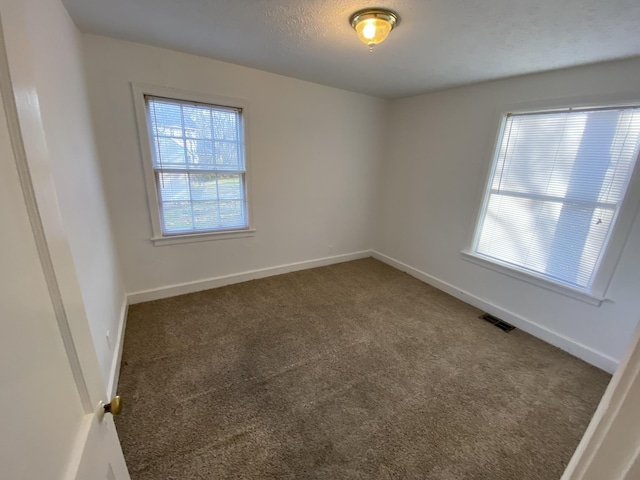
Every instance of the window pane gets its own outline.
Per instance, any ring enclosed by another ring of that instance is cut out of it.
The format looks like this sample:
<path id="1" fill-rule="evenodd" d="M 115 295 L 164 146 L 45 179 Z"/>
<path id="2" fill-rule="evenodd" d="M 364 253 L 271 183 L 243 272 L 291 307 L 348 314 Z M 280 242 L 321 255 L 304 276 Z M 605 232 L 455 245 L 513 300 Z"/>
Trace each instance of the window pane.
<path id="1" fill-rule="evenodd" d="M 218 192 L 220 199 L 239 200 L 243 199 L 243 190 L 242 177 L 239 175 L 218 175 Z"/>
<path id="2" fill-rule="evenodd" d="M 217 177 L 214 173 L 197 174 L 191 173 L 189 176 L 190 180 L 191 194 L 193 201 L 213 200 L 217 200 L 218 196 L 217 191 Z"/>
<path id="3" fill-rule="evenodd" d="M 220 221 L 223 228 L 241 227 L 246 225 L 243 201 L 220 201 Z"/>
<path id="4" fill-rule="evenodd" d="M 188 160 L 196 168 L 200 167 L 209 168 L 212 166 L 213 160 L 213 142 L 206 140 L 190 140 L 186 140 Z"/>
<path id="5" fill-rule="evenodd" d="M 241 132 L 240 111 L 205 105 L 197 105 L 147 96 L 147 105 L 152 128 L 153 158 L 155 167 L 179 169 L 203 169 L 237 171 L 243 171 L 245 166 Z"/>
<path id="6" fill-rule="evenodd" d="M 215 173 L 201 173 L 193 172 L 183 173 L 157 172 L 157 179 L 160 198 L 162 202 L 162 212 L 164 231 L 168 233 L 183 233 L 189 231 L 199 231 L 236 228 L 243 228 L 247 226 L 246 208 L 244 198 L 244 178 L 242 174 L 226 175 L 219 175 Z"/>
<path id="7" fill-rule="evenodd" d="M 564 282 L 586 287 L 610 228 L 614 210 L 596 209 L 557 202 L 548 202 L 523 198 L 492 195 L 488 207 L 486 217 L 477 252 L 550 277 Z M 559 251 L 563 254 L 553 254 Z"/>
<path id="8" fill-rule="evenodd" d="M 243 136 L 241 130 L 241 112 L 235 109 L 153 97 L 146 97 L 149 119 L 151 123 L 153 158 L 164 234 L 171 234 L 244 228 L 248 226 L 244 180 L 245 170 Z"/>
<path id="9" fill-rule="evenodd" d="M 237 141 L 239 140 L 238 133 L 238 114 L 235 112 L 219 110 L 212 112 L 212 117 L 215 139 Z"/>
<path id="10" fill-rule="evenodd" d="M 156 165 L 157 166 L 169 167 L 171 164 L 180 166 L 180 168 L 184 168 L 185 161 L 185 153 L 184 142 L 182 139 L 172 138 L 166 138 L 160 137 L 156 139 L 157 150 Z"/>
<path id="11" fill-rule="evenodd" d="M 181 106 L 170 102 L 159 100 L 148 102 L 152 126 L 153 135 L 172 136 L 183 137 L 182 119 Z"/>
<path id="12" fill-rule="evenodd" d="M 493 177 L 475 249 L 479 253 L 567 284 L 583 288 L 589 287 L 599 260 L 604 250 L 634 168 L 640 142 L 640 113 L 638 108 L 621 108 L 584 111 L 567 111 L 508 116 L 499 146 Z"/>
<path id="13" fill-rule="evenodd" d="M 184 105 L 183 110 L 185 129 L 185 136 L 190 138 L 205 139 L 212 139 L 212 128 L 210 108 L 190 105 Z"/>
<path id="14" fill-rule="evenodd" d="M 158 180 L 159 194 L 161 201 L 176 201 L 181 200 L 186 201 L 190 201 L 189 176 L 185 173 L 172 173 L 160 172 L 158 175 Z"/>
<path id="15" fill-rule="evenodd" d="M 210 201 L 204 202 L 194 202 L 193 204 L 194 226 L 196 230 L 212 230 L 220 228 L 220 219 L 218 202 Z"/>
<path id="16" fill-rule="evenodd" d="M 214 146 L 215 152 L 215 159 L 216 167 L 225 169 L 240 170 L 244 168 L 243 164 L 240 161 L 239 145 L 236 143 L 216 141 Z"/>
<path id="17" fill-rule="evenodd" d="M 189 231 L 193 229 L 193 220 L 190 202 L 162 202 L 162 214 L 164 225 L 164 232 L 171 233 Z"/>

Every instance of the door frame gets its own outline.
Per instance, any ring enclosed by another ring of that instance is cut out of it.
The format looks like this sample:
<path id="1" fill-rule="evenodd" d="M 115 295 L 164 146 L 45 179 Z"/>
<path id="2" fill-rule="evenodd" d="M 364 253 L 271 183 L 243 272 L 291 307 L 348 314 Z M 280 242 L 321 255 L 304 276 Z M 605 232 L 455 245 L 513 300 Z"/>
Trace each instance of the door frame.
<path id="1" fill-rule="evenodd" d="M 598 480 L 604 478 L 612 480 L 636 480 L 640 471 L 640 416 L 638 398 L 640 398 L 640 322 L 623 359 L 614 374 L 592 418 L 563 475 L 561 480 Z"/>

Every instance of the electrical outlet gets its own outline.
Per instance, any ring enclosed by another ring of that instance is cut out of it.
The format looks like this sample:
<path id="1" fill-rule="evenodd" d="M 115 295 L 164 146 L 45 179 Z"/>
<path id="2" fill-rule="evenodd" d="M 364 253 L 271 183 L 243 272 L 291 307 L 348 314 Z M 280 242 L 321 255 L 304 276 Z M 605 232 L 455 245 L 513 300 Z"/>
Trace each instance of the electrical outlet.
<path id="1" fill-rule="evenodd" d="M 110 330 L 107 330 L 106 333 L 106 339 L 109 349 L 111 349 L 111 343 Z"/>

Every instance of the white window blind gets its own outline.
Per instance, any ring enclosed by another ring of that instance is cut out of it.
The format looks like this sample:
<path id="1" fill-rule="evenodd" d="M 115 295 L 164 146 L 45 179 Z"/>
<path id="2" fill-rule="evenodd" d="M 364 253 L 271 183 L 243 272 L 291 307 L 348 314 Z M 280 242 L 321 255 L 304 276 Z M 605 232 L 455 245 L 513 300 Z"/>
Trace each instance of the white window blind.
<path id="1" fill-rule="evenodd" d="M 571 110 L 507 115 L 500 139 L 474 245 L 476 254 L 578 289 L 589 290 L 610 236 L 636 163 L 640 141 L 640 107 Z"/>
<path id="2" fill-rule="evenodd" d="M 151 96 L 145 96 L 152 148 L 153 166 L 157 188 L 163 235 L 244 229 L 248 227 L 245 175 L 246 177 L 242 109 L 204 104 Z"/>

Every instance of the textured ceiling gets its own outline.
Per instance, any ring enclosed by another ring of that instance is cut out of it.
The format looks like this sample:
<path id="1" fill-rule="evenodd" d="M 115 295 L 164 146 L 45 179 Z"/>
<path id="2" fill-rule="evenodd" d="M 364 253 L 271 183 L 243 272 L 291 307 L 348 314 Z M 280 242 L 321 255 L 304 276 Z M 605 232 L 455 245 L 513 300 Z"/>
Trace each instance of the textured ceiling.
<path id="1" fill-rule="evenodd" d="M 154 45 L 210 57 L 314 82 L 383 97 L 392 98 L 491 79 L 640 55 L 640 0 L 397 0 L 368 2 L 357 0 L 62 0 L 81 31 Z M 398 12 L 402 21 L 386 41 L 372 53 L 357 38 L 347 19 L 355 10 L 369 6 L 385 6 Z"/>

